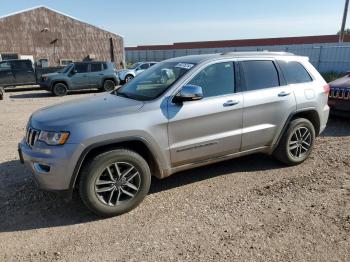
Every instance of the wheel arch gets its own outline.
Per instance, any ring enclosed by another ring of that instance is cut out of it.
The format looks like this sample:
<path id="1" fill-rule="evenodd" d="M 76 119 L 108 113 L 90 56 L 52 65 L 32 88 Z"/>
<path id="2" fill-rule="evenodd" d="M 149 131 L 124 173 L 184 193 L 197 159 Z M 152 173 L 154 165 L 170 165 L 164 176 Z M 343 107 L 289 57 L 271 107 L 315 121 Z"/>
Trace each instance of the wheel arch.
<path id="1" fill-rule="evenodd" d="M 119 140 L 110 140 L 101 142 L 88 146 L 82 153 L 74 169 L 70 183 L 69 189 L 70 195 L 67 197 L 70 198 L 74 189 L 79 182 L 81 170 L 84 164 L 92 158 L 99 154 L 115 149 L 122 148 L 128 149 L 134 151 L 139 154 L 145 159 L 149 166 L 151 171 L 152 175 L 158 178 L 163 178 L 163 171 L 157 157 L 157 154 L 152 150 L 147 141 L 144 138 L 132 137 L 127 139 Z"/>
<path id="2" fill-rule="evenodd" d="M 57 79 L 59 80 L 53 80 L 51 84 L 51 90 L 53 89 L 54 85 L 59 84 L 57 83 L 61 83 L 67 86 L 67 89 L 70 89 L 70 87 L 67 81 L 65 80 Z"/>
<path id="3" fill-rule="evenodd" d="M 272 152 L 276 149 L 283 135 L 287 129 L 291 121 L 298 118 L 304 118 L 310 121 L 314 127 L 316 136 L 318 136 L 320 132 L 320 119 L 316 109 L 306 109 L 298 111 L 297 111 L 290 114 L 288 118 L 277 139 L 272 148 Z"/>

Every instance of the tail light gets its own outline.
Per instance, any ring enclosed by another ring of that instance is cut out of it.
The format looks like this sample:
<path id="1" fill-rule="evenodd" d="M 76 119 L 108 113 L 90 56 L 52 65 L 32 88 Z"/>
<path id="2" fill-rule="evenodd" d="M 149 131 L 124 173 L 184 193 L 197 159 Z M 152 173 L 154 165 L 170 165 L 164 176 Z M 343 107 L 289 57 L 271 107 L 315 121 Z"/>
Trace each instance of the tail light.
<path id="1" fill-rule="evenodd" d="M 330 86 L 327 84 L 323 86 L 324 93 L 327 94 L 330 92 Z"/>

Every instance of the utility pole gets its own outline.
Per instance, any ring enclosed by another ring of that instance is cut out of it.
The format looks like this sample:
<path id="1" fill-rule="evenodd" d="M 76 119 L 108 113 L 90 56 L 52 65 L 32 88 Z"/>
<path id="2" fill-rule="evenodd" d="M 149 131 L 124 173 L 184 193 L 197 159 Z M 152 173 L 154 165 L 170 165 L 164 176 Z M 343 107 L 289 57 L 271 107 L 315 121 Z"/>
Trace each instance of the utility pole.
<path id="1" fill-rule="evenodd" d="M 345 0 L 345 5 L 344 9 L 342 22 L 341 29 L 339 37 L 339 41 L 340 43 L 344 41 L 344 32 L 346 23 L 347 15 L 348 10 L 349 0 Z"/>

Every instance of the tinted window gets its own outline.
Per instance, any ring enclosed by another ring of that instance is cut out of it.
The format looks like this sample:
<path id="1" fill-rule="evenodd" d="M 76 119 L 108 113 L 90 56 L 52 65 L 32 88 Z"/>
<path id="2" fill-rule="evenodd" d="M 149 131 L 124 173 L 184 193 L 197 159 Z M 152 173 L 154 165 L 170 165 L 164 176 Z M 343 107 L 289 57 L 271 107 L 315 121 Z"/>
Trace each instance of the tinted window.
<path id="1" fill-rule="evenodd" d="M 244 73 L 244 78 L 247 91 L 267 88 L 279 86 L 279 79 L 277 71 L 275 66 L 272 61 L 243 61 L 242 65 Z"/>
<path id="2" fill-rule="evenodd" d="M 92 64 L 91 65 L 91 72 L 97 72 L 102 70 L 102 67 L 100 63 L 94 63 Z"/>
<path id="3" fill-rule="evenodd" d="M 148 64 L 144 64 L 140 66 L 140 69 L 144 70 L 149 68 L 149 64 L 147 63 Z"/>
<path id="4" fill-rule="evenodd" d="M 32 69 L 32 65 L 30 61 L 26 60 L 19 60 L 17 61 L 11 61 L 11 62 L 13 69 L 24 70 Z"/>
<path id="5" fill-rule="evenodd" d="M 197 85 L 202 87 L 204 97 L 210 97 L 217 96 L 234 93 L 234 70 L 232 62 L 227 62 L 221 63 L 211 65 L 207 67 L 198 73 L 188 84 Z"/>
<path id="6" fill-rule="evenodd" d="M 7 70 L 11 69 L 11 67 L 9 63 L 7 62 L 4 62 L 0 63 L 0 70 Z"/>
<path id="7" fill-rule="evenodd" d="M 86 63 L 82 64 L 77 64 L 75 65 L 75 69 L 77 72 L 78 73 L 84 73 L 88 72 L 88 64 L 84 64 Z"/>
<path id="8" fill-rule="evenodd" d="M 293 61 L 288 62 L 284 61 L 279 61 L 279 63 L 283 71 L 285 77 L 288 84 L 292 84 L 308 82 L 312 81 L 312 79 L 309 74 L 306 70 L 300 63 Z"/>

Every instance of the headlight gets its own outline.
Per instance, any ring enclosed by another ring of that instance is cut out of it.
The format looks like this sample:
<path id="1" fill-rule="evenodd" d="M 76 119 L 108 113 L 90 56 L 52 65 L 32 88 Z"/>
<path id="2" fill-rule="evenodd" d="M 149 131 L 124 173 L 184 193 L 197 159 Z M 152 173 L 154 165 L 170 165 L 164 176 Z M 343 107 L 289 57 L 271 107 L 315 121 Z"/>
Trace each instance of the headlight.
<path id="1" fill-rule="evenodd" d="M 61 145 L 65 144 L 68 139 L 69 135 L 69 132 L 53 132 L 41 131 L 39 136 L 38 139 L 39 140 L 49 145 Z"/>
<path id="2" fill-rule="evenodd" d="M 42 76 L 42 80 L 45 81 L 49 80 L 48 79 L 48 76 Z"/>

